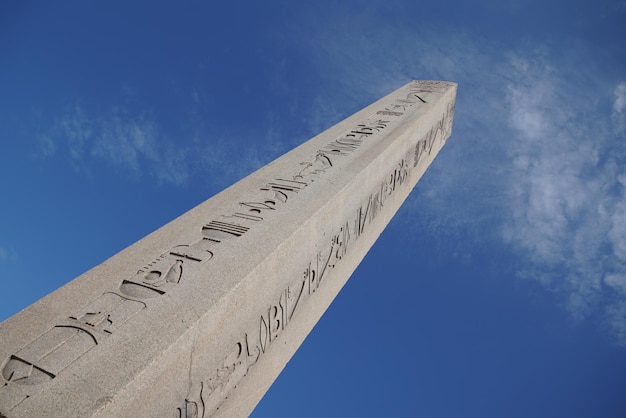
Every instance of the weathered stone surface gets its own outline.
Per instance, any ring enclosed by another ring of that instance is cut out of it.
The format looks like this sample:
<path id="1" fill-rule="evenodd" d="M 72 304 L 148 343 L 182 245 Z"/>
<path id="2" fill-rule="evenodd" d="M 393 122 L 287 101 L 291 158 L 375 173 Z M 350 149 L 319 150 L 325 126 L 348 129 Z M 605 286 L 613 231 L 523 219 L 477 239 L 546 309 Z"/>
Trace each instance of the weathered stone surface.
<path id="1" fill-rule="evenodd" d="M 249 414 L 337 294 L 450 135 L 457 84 L 435 81 L 414 81 L 383 98 L 288 153 L 171 222 L 26 309 L 0 324 L 0 417 L 58 416 L 111 416 L 180 417 L 245 416 Z"/>

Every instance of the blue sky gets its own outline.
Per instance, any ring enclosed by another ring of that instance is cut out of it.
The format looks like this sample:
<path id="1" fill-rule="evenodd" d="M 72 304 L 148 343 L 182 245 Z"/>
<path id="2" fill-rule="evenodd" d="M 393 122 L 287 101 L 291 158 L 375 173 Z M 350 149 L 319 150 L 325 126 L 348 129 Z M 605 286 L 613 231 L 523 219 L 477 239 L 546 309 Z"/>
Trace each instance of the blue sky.
<path id="1" fill-rule="evenodd" d="M 374 247 L 255 411 L 254 417 L 384 416 L 411 417 L 623 417 L 626 413 L 626 93 L 626 3 L 622 0 L 574 1 L 362 1 L 168 2 L 134 1 L 2 2 L 0 15 L 0 321 L 13 314 L 261 166 L 412 79 L 442 79 L 459 83 L 453 136 Z"/>

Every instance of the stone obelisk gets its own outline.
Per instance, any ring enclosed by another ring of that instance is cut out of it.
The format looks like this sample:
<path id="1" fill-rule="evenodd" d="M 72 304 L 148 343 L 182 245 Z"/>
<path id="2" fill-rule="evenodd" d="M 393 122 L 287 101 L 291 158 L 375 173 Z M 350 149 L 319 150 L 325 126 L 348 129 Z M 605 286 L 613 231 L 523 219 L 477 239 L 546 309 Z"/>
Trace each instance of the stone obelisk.
<path id="1" fill-rule="evenodd" d="M 0 417 L 98 417 L 102 416 L 171 417 L 248 416 L 355 269 L 451 134 L 457 84 L 437 81 L 413 81 L 291 151 L 169 223 L 0 324 Z"/>

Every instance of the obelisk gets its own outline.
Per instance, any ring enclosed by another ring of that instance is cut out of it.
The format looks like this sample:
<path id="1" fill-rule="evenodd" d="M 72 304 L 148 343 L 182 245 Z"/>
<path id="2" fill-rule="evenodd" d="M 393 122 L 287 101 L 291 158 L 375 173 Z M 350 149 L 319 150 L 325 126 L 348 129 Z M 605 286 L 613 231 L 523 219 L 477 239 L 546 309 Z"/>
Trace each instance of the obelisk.
<path id="1" fill-rule="evenodd" d="M 451 133 L 457 84 L 438 81 L 413 81 L 291 151 L 169 223 L 0 324 L 0 417 L 123 417 L 186 417 L 247 416 L 276 378 L 426 170 Z"/>

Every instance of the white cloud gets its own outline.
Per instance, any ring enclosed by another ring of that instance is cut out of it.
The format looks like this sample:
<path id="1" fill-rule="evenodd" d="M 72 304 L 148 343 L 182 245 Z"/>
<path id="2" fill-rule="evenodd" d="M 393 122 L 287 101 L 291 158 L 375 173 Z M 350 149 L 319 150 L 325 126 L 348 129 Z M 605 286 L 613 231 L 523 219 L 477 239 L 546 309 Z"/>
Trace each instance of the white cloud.
<path id="1" fill-rule="evenodd" d="M 612 214 L 610 218 L 611 224 L 608 235 L 609 240 L 612 245 L 615 256 L 618 259 L 622 262 L 626 263 L 626 199 L 621 199 L 614 206 Z"/>
<path id="2" fill-rule="evenodd" d="M 17 255 L 15 251 L 12 248 L 0 247 L 0 263 L 11 261 L 15 261 L 17 259 Z"/>
<path id="3" fill-rule="evenodd" d="M 616 131 L 623 134 L 625 131 L 625 124 L 626 96 L 626 82 L 622 81 L 615 87 L 614 92 L 613 115 L 614 120 L 616 125 Z"/>
<path id="4" fill-rule="evenodd" d="M 535 85 L 525 89 L 521 86 L 509 85 L 509 95 L 511 103 L 511 122 L 512 126 L 523 134 L 527 139 L 532 140 L 542 139 L 549 129 L 549 124 L 544 103 L 549 102 L 549 97 L 552 93 L 552 88 L 545 83 Z"/>
<path id="5" fill-rule="evenodd" d="M 63 133 L 67 142 L 68 147 L 70 154 L 73 159 L 78 160 L 82 158 L 85 151 L 85 147 L 94 135 L 94 122 L 87 118 L 83 110 L 80 106 L 76 106 L 73 113 L 66 116 L 59 121 L 59 128 Z"/>
<path id="6" fill-rule="evenodd" d="M 118 116 L 114 117 L 106 120 L 99 121 L 99 131 L 97 135 L 94 139 L 93 147 L 91 151 L 92 155 L 105 159 L 117 165 L 126 167 L 134 172 L 140 172 L 140 160 L 144 159 L 149 162 L 158 162 L 160 156 L 156 153 L 157 141 L 157 129 L 153 122 L 141 119 L 125 120 Z"/>
<path id="7" fill-rule="evenodd" d="M 606 315 L 608 319 L 608 324 L 611 332 L 614 336 L 617 343 L 623 347 L 626 347 L 626 302 L 622 301 L 608 305 L 606 309 Z"/>
<path id="8" fill-rule="evenodd" d="M 609 128 L 612 115 L 601 112 L 602 106 L 576 101 L 576 94 L 584 94 L 579 86 L 574 86 L 569 80 L 572 74 L 555 72 L 544 65 L 546 57 L 529 57 L 523 71 L 514 74 L 508 88 L 509 124 L 515 133 L 509 145 L 509 152 L 514 162 L 510 187 L 512 218 L 504 224 L 503 233 L 506 241 L 526 251 L 534 262 L 524 273 L 565 294 L 567 308 L 575 318 L 584 318 L 604 308 L 611 328 L 620 344 L 626 344 L 626 318 L 622 304 L 626 303 L 626 194 L 622 180 L 626 175 L 626 168 L 623 163 L 624 145 Z M 615 92 L 614 113 L 622 113 L 624 105 L 620 87 Z M 609 102 L 610 97 L 596 99 L 596 103 Z"/>
<path id="9" fill-rule="evenodd" d="M 626 275 L 609 274 L 604 277 L 604 283 L 609 286 L 613 288 L 617 291 L 621 293 L 626 294 Z"/>
<path id="10" fill-rule="evenodd" d="M 51 157 L 55 155 L 56 151 L 56 145 L 53 138 L 51 137 L 49 133 L 41 133 L 37 135 L 38 142 L 39 140 L 40 151 L 43 157 Z"/>
<path id="11" fill-rule="evenodd" d="M 48 132 L 39 136 L 41 151 L 45 157 L 51 157 L 63 152 L 69 157 L 75 169 L 82 172 L 90 172 L 91 159 L 100 159 L 132 176 L 149 175 L 164 183 L 181 184 L 187 181 L 189 174 L 188 166 L 182 160 L 188 150 L 178 148 L 161 134 L 157 123 L 145 115 L 133 115 L 126 109 L 118 108 L 104 116 L 89 116 L 82 107 L 77 105 L 60 118 Z"/>
<path id="12" fill-rule="evenodd" d="M 614 92 L 615 98 L 614 104 L 613 108 L 616 113 L 623 113 L 626 106 L 626 82 L 620 82 L 616 87 Z"/>

